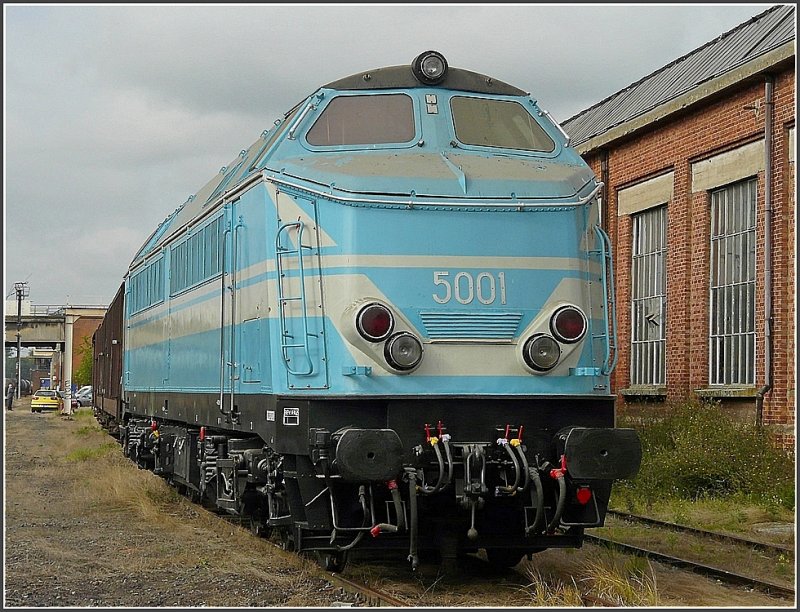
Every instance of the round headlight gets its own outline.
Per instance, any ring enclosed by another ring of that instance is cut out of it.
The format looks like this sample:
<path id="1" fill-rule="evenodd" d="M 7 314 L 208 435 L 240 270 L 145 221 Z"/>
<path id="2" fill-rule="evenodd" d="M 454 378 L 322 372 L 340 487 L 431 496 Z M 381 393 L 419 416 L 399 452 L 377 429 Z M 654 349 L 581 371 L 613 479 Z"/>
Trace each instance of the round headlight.
<path id="1" fill-rule="evenodd" d="M 356 318 L 356 326 L 359 333 L 367 340 L 371 342 L 377 342 L 382 340 L 389 336 L 393 328 L 394 322 L 392 314 L 389 309 L 380 304 L 374 303 L 361 308 Z"/>
<path id="2" fill-rule="evenodd" d="M 523 357 L 527 365 L 533 369 L 539 371 L 546 371 L 552 369 L 557 363 L 561 354 L 560 348 L 555 339 L 548 335 L 542 334 L 531 336 L 525 344 L 523 350 Z"/>
<path id="3" fill-rule="evenodd" d="M 427 51 L 416 57 L 411 67 L 415 77 L 423 84 L 428 85 L 434 85 L 440 83 L 446 76 L 448 65 L 446 60 L 443 55 L 435 51 Z"/>
<path id="4" fill-rule="evenodd" d="M 564 306 L 555 312 L 551 320 L 551 330 L 554 336 L 559 340 L 566 343 L 572 343 L 576 342 L 582 338 L 586 331 L 587 325 L 586 318 L 581 310 L 573 306 Z"/>
<path id="5" fill-rule="evenodd" d="M 393 336 L 387 341 L 384 353 L 386 359 L 390 366 L 398 370 L 411 370 L 419 364 L 422 358 L 423 350 L 422 344 L 413 334 L 406 332 L 399 332 Z"/>

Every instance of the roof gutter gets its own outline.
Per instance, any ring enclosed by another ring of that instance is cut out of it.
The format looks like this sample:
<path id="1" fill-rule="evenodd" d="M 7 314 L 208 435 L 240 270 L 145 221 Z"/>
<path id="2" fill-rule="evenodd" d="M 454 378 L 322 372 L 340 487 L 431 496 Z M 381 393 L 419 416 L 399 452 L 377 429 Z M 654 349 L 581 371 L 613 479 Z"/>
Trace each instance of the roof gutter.
<path id="1" fill-rule="evenodd" d="M 691 90 L 625 122 L 611 128 L 581 143 L 574 143 L 573 147 L 579 154 L 584 155 L 648 127 L 678 112 L 718 94 L 722 91 L 741 82 L 745 79 L 759 74 L 795 57 L 795 41 L 790 41 L 773 50 L 762 55 L 720 76 L 705 82 Z"/>

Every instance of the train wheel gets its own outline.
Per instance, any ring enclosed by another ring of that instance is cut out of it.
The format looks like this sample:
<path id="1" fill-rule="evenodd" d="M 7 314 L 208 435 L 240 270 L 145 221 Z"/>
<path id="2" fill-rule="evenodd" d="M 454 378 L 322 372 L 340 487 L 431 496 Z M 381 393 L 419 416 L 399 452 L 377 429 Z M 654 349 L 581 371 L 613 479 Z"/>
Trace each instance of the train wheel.
<path id="1" fill-rule="evenodd" d="M 279 532 L 280 546 L 283 550 L 288 551 L 294 551 L 295 547 L 293 534 L 291 528 L 281 528 Z"/>
<path id="2" fill-rule="evenodd" d="M 315 551 L 315 556 L 321 567 L 327 571 L 341 573 L 344 569 L 347 563 L 347 551 L 338 551 L 334 552 L 330 551 Z"/>
<path id="3" fill-rule="evenodd" d="M 512 549 L 504 549 L 493 548 L 489 549 L 486 549 L 486 555 L 489 563 L 495 567 L 508 569 L 516 566 L 521 561 L 525 554 L 525 553 Z"/>
<path id="4" fill-rule="evenodd" d="M 255 535 L 262 538 L 269 538 L 272 533 L 272 528 L 266 525 L 261 519 L 261 518 L 253 514 L 249 514 L 249 530 Z"/>

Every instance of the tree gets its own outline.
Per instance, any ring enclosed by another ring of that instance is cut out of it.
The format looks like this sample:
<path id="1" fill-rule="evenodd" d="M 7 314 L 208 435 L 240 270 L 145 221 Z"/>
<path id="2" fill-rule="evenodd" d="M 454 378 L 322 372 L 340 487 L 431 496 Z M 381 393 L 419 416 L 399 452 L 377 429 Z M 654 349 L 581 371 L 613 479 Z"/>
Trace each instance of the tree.
<path id="1" fill-rule="evenodd" d="M 77 349 L 81 356 L 80 362 L 73 375 L 73 381 L 78 387 L 91 384 L 92 380 L 93 362 L 93 348 L 90 336 L 84 336 L 80 345 Z"/>

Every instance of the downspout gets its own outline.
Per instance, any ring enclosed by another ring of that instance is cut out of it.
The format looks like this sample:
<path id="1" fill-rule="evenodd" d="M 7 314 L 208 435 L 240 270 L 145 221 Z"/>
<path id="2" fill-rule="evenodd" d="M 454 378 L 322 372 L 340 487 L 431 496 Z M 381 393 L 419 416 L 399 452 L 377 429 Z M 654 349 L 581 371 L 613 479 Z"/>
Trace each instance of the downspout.
<path id="1" fill-rule="evenodd" d="M 608 226 L 603 227 L 606 222 L 608 211 L 609 175 L 609 156 L 608 149 L 603 148 L 601 151 L 601 180 L 603 184 L 601 195 L 602 200 L 601 204 L 601 208 L 599 212 L 600 218 L 600 227 L 608 232 Z"/>
<path id="2" fill-rule="evenodd" d="M 773 178 L 772 163 L 772 141 L 774 106 L 773 92 L 774 84 L 774 79 L 771 75 L 767 75 L 765 81 L 765 124 L 764 133 L 765 162 L 764 179 L 765 184 L 764 193 L 765 204 L 764 211 L 764 367 L 765 384 L 756 393 L 756 425 L 763 426 L 763 409 L 764 395 L 772 389 L 772 322 L 773 318 L 772 299 L 772 185 Z"/>

